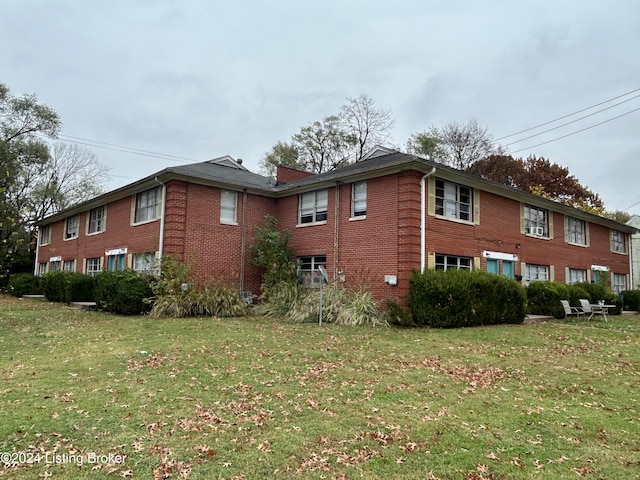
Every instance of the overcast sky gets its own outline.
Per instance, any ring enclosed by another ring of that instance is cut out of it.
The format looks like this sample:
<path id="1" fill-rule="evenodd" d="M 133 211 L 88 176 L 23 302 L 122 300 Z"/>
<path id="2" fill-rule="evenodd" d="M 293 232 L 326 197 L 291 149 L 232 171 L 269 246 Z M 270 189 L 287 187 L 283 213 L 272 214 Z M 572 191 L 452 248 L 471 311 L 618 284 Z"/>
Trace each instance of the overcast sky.
<path id="1" fill-rule="evenodd" d="M 587 187 L 601 195 L 607 209 L 640 214 L 640 109 L 640 66 L 640 3 L 636 0 L 473 0 L 464 1 L 396 0 L 250 1 L 180 0 L 40 0 L 1 0 L 0 5 L 0 42 L 3 52 L 0 80 L 16 95 L 31 93 L 58 112 L 63 123 L 61 140 L 88 142 L 100 161 L 111 167 L 108 189 L 125 185 L 167 167 L 228 155 L 243 159 L 246 167 L 257 173 L 260 160 L 277 141 L 287 141 L 305 125 L 338 112 L 348 98 L 366 94 L 395 118 L 392 147 L 403 148 L 410 134 L 456 121 L 462 123 L 474 118 L 498 139 L 599 104 L 607 103 L 538 129 L 499 141 L 504 145 L 548 129 L 553 131 L 507 146 L 514 157 L 541 156 L 566 167 Z M 117 151 L 135 149 L 174 157 L 159 158 Z M 562 127 L 558 126 L 591 113 L 589 117 Z M 557 139 L 592 126 L 583 132 Z"/>

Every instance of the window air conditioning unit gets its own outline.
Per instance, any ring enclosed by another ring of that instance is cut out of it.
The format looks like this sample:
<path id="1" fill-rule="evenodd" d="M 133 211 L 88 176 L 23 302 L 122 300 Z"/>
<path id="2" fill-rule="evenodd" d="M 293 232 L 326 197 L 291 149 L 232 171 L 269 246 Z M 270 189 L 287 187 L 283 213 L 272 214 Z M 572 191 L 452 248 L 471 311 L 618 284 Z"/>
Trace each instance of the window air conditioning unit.
<path id="1" fill-rule="evenodd" d="M 531 235 L 542 236 L 544 235 L 544 228 L 542 227 L 531 227 L 530 230 Z"/>

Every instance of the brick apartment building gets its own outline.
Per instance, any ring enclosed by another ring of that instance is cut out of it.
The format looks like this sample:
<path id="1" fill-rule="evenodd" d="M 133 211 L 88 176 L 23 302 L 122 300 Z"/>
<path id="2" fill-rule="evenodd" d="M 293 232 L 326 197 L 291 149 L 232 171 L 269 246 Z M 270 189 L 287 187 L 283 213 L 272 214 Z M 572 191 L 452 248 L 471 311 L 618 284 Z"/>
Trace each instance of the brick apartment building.
<path id="1" fill-rule="evenodd" d="M 402 302 L 408 292 L 408 278 L 413 269 L 436 268 L 480 269 L 528 282 L 547 279 L 568 283 L 597 280 L 600 275 L 608 274 L 615 292 L 631 286 L 630 236 L 637 229 L 410 155 L 379 147 L 358 163 L 318 175 L 281 167 L 275 180 L 250 172 L 229 156 L 191 165 L 167 168 L 155 174 L 46 218 L 40 222 L 35 273 L 61 269 L 92 274 L 98 271 L 131 268 L 141 272 L 152 269 L 155 261 L 167 253 L 194 264 L 200 277 L 220 279 L 238 286 L 238 290 L 259 293 L 261 271 L 249 261 L 255 226 L 265 226 L 265 214 L 277 217 L 279 228 L 292 233 L 290 244 L 298 259 L 300 279 L 306 283 L 318 282 L 317 267 L 324 264 L 332 278 L 344 274 L 347 285 L 368 287 L 377 299 L 392 298 Z"/>

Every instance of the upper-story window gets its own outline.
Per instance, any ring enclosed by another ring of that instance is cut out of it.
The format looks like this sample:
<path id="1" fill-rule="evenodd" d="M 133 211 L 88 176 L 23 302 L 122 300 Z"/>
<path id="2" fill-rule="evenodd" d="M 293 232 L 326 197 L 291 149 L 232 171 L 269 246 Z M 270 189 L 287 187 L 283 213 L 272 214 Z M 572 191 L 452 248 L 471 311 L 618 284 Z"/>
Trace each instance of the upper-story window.
<path id="1" fill-rule="evenodd" d="M 93 234 L 102 232 L 105 230 L 106 218 L 106 206 L 101 206 L 90 210 L 89 215 L 88 234 Z"/>
<path id="2" fill-rule="evenodd" d="M 544 237 L 549 237 L 549 212 L 545 209 L 528 205 L 524 205 L 524 219 L 525 233 L 527 234 Z"/>
<path id="3" fill-rule="evenodd" d="M 224 223 L 237 224 L 237 192 L 233 191 L 225 190 L 221 190 L 220 217 L 220 222 Z"/>
<path id="4" fill-rule="evenodd" d="M 39 241 L 40 245 L 45 245 L 50 243 L 51 241 L 51 225 L 45 225 L 39 227 Z"/>
<path id="5" fill-rule="evenodd" d="M 611 251 L 618 253 L 626 253 L 625 238 L 625 233 L 615 230 L 611 230 Z"/>
<path id="6" fill-rule="evenodd" d="M 472 188 L 438 179 L 435 179 L 435 214 L 460 220 L 468 221 L 472 221 L 472 206 L 473 192 Z"/>
<path id="7" fill-rule="evenodd" d="M 587 231 L 586 222 L 582 220 L 577 219 L 570 217 L 566 217 L 565 232 L 566 230 L 566 241 L 570 243 L 581 245 L 587 245 Z"/>
<path id="8" fill-rule="evenodd" d="M 352 193 L 351 216 L 352 218 L 366 216 L 367 206 L 367 183 L 364 181 L 360 182 L 352 183 Z"/>
<path id="9" fill-rule="evenodd" d="M 138 223 L 150 221 L 157 219 L 159 215 L 159 210 L 160 192 L 159 187 L 153 188 L 137 194 L 135 200 L 135 206 L 134 223 Z"/>
<path id="10" fill-rule="evenodd" d="M 73 215 L 66 218 L 65 222 L 64 240 L 70 239 L 77 238 L 79 230 L 79 215 Z"/>
<path id="11" fill-rule="evenodd" d="M 328 193 L 326 189 L 300 194 L 299 199 L 299 214 L 298 223 L 302 224 L 326 221 L 327 217 Z"/>

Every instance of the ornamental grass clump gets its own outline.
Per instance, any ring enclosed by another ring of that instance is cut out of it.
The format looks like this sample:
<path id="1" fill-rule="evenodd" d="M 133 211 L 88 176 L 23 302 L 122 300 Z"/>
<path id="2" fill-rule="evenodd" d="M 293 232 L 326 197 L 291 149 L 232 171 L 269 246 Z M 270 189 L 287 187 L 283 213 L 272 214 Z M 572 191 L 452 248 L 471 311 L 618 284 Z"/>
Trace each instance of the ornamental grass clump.
<path id="1" fill-rule="evenodd" d="M 373 298 L 370 292 L 363 290 L 349 290 L 340 285 L 332 285 L 322 288 L 322 321 L 326 323 L 332 323 L 345 326 L 359 326 L 363 325 L 378 326 L 388 326 L 385 316 L 380 310 L 377 303 Z M 306 294 L 301 295 L 285 315 L 285 319 L 293 323 L 315 322 L 319 321 L 321 289 L 307 289 Z"/>

